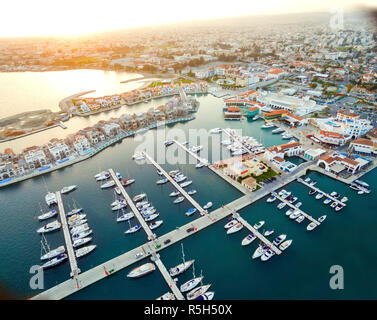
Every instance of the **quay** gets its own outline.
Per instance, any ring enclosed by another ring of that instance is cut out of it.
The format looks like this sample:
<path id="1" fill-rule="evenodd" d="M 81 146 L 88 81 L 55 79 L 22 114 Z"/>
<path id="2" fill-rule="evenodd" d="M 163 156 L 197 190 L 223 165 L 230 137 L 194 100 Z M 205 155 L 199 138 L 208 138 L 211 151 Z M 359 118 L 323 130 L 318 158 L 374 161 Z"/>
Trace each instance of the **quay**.
<path id="1" fill-rule="evenodd" d="M 76 278 L 81 271 L 78 267 L 76 258 L 69 230 L 65 212 L 62 199 L 61 194 L 58 190 L 56 193 L 57 204 L 58 202 L 59 213 L 63 230 L 65 242 L 69 260 L 71 271 L 70 276 Z"/>
<path id="2" fill-rule="evenodd" d="M 330 195 L 322 191 L 318 188 L 315 188 L 317 187 L 311 185 L 303 180 L 302 178 L 298 178 L 297 181 L 316 191 L 319 193 L 323 193 L 325 197 L 326 197 L 337 203 L 339 206 L 339 204 L 345 206 L 346 206 L 346 203 L 344 203 Z"/>
<path id="3" fill-rule="evenodd" d="M 185 147 L 185 146 L 176 140 L 173 140 L 176 144 L 184 150 L 194 158 L 200 162 L 198 163 L 202 163 L 206 166 L 210 165 L 209 164 L 209 161 L 200 157 L 194 152 Z"/>
<path id="4" fill-rule="evenodd" d="M 152 253 L 152 255 L 151 260 L 155 262 L 165 280 L 175 296 L 177 300 L 185 300 L 183 295 L 179 289 L 178 288 L 175 282 L 170 275 L 164 264 L 162 262 L 160 258 L 160 255 L 156 253 Z"/>
<path id="5" fill-rule="evenodd" d="M 199 211 L 201 215 L 205 215 L 206 211 L 188 194 L 170 175 L 145 152 L 141 153 L 159 170 L 163 173 L 163 174 L 173 185 L 181 194 L 183 196 Z"/>
<path id="6" fill-rule="evenodd" d="M 141 226 L 142 226 L 148 237 L 148 240 L 152 240 L 156 238 L 156 234 L 153 233 L 144 219 L 141 215 L 139 211 L 136 207 L 131 198 L 125 190 L 123 186 L 117 177 L 113 169 L 109 169 L 109 172 L 113 180 L 117 186 L 121 191 L 121 192 L 127 203 L 137 218 Z"/>
<path id="7" fill-rule="evenodd" d="M 312 222 L 314 222 L 317 226 L 320 225 L 320 222 L 319 222 L 311 216 L 295 206 L 295 205 L 290 203 L 286 200 L 282 198 L 275 192 L 273 192 L 272 195 L 274 195 L 276 198 L 282 202 L 286 203 L 290 208 L 296 211 L 301 212 L 299 213 L 305 216 L 305 218 L 306 218 Z"/>
<path id="8" fill-rule="evenodd" d="M 240 213 L 235 212 L 233 215 L 233 217 L 239 221 L 241 223 L 251 232 L 261 241 L 271 248 L 277 255 L 279 255 L 283 252 L 279 249 L 271 242 L 264 236 L 260 233 L 254 228 L 245 220 L 238 214 Z"/>

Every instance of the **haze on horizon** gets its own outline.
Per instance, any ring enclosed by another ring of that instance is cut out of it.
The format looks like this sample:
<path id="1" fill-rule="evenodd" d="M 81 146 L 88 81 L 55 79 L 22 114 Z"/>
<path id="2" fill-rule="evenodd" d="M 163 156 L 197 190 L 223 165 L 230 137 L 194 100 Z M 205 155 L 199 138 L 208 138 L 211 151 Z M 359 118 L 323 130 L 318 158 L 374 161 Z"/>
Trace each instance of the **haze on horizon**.
<path id="1" fill-rule="evenodd" d="M 307 12 L 329 12 L 335 8 L 340 7 L 346 10 L 358 5 L 376 9 L 376 4 L 374 0 L 307 0 L 303 1 L 297 0 L 274 0 L 254 1 L 234 0 L 230 2 L 222 0 L 214 4 L 208 1 L 198 0 L 192 0 L 187 4 L 171 0 L 153 1 L 149 0 L 139 1 L 129 1 L 109 0 L 105 2 L 96 0 L 66 0 L 59 5 L 47 0 L 21 0 L 17 1 L 8 1 L 1 5 L 2 12 L 7 12 L 0 21 L 0 37 L 4 38 L 21 37 L 60 36 L 78 36 L 100 32 L 176 22 L 250 15 L 271 15 Z"/>

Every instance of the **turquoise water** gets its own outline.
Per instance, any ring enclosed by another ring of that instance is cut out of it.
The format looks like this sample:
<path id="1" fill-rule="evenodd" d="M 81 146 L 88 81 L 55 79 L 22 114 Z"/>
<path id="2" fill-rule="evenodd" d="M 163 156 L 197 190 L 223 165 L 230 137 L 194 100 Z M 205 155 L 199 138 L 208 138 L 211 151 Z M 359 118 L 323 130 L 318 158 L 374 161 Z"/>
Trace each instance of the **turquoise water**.
<path id="1" fill-rule="evenodd" d="M 267 228 L 274 227 L 276 235 L 284 233 L 293 241 L 292 246 L 280 256 L 276 256 L 266 263 L 250 259 L 257 246 L 256 242 L 246 247 L 241 246 L 241 239 L 247 235 L 246 229 L 232 235 L 227 235 L 223 227 L 226 219 L 183 241 L 186 259 L 195 258 L 196 275 L 202 270 L 206 283 L 211 283 L 216 299 L 344 299 L 377 298 L 377 278 L 375 274 L 377 257 L 375 228 L 377 224 L 376 202 L 371 200 L 374 195 L 359 195 L 345 185 L 314 172 L 308 175 L 318 181 L 317 187 L 329 192 L 335 190 L 350 199 L 347 207 L 338 213 L 308 195 L 308 188 L 296 182 L 284 187 L 292 192 L 303 202 L 302 209 L 316 218 L 326 213 L 328 217 L 321 227 L 310 233 L 305 230 L 307 223 L 297 224 L 284 215 L 285 210 L 278 210 L 275 203 L 266 203 L 264 198 L 242 210 L 241 214 L 250 224 L 265 219 Z M 197 217 L 185 217 L 184 212 L 190 207 L 186 201 L 176 206 L 168 195 L 173 189 L 170 184 L 159 186 L 154 182 L 160 178 L 152 165 L 138 165 L 130 158 L 139 142 L 129 138 L 105 150 L 93 158 L 86 161 L 40 177 L 17 184 L 0 190 L 1 213 L 0 218 L 0 266 L 1 284 L 22 298 L 29 297 L 41 291 L 29 288 L 29 267 L 39 263 L 40 236 L 34 231 L 43 224 L 34 218 L 39 212 L 38 201 L 43 205 L 46 191 L 44 179 L 49 190 L 57 190 L 66 185 L 77 184 L 79 189 L 64 198 L 65 206 L 72 205 L 73 199 L 84 209 L 93 232 L 94 243 L 98 246 L 94 252 L 78 261 L 79 266 L 83 272 L 145 242 L 147 237 L 142 231 L 128 236 L 123 234 L 128 225 L 115 222 L 116 216 L 108 207 L 115 197 L 111 190 L 102 191 L 92 177 L 95 173 L 111 167 L 125 175 L 134 177 L 137 181 L 127 188 L 131 196 L 145 191 L 165 223 L 155 231 L 159 236 Z M 133 265 L 73 295 L 68 299 L 154 299 L 169 290 L 159 271 L 137 280 L 126 279 L 126 274 L 136 265 Z M 212 200 L 214 209 L 239 197 L 240 193 L 206 168 L 196 169 L 192 164 L 182 165 L 178 167 L 193 181 L 192 187 L 199 191 L 194 197 L 201 205 Z M 186 132 L 193 128 L 233 127 L 259 139 L 261 122 L 227 122 L 222 119 L 222 101 L 211 96 L 201 96 L 200 100 L 201 106 L 194 121 L 171 125 L 170 129 L 181 128 Z M 57 284 L 69 278 L 69 263 L 45 271 L 45 289 Z M 343 265 L 345 275 L 344 290 L 331 290 L 329 286 L 330 275 L 329 270 L 332 265 Z M 181 245 L 177 243 L 161 252 L 161 259 L 169 269 L 181 261 Z M 263 131 L 263 141 L 268 146 L 284 142 L 279 135 L 273 135 L 270 129 Z M 64 243 L 62 231 L 45 235 L 52 248 Z M 377 180 L 376 170 L 362 178 L 372 186 L 372 193 Z M 179 284 L 193 277 L 189 271 L 179 277 Z M 164 169 L 170 170 L 178 166 L 165 164 Z"/>

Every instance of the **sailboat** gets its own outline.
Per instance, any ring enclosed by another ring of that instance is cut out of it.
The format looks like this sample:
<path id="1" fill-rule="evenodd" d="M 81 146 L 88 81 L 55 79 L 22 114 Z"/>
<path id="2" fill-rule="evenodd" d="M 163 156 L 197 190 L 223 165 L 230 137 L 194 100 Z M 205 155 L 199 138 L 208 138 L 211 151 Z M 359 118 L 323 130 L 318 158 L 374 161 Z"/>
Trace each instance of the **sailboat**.
<path id="1" fill-rule="evenodd" d="M 77 206 L 75 201 L 73 198 L 73 206 L 74 208 L 66 214 L 67 216 L 68 217 L 81 212 L 84 209 L 80 208 L 77 208 Z"/>
<path id="2" fill-rule="evenodd" d="M 63 253 L 65 253 L 65 248 L 63 245 L 58 247 L 55 249 L 51 250 L 44 235 L 45 234 L 42 234 L 41 241 L 41 255 L 40 259 L 43 260 L 48 260 L 56 257 Z"/>
<path id="3" fill-rule="evenodd" d="M 186 282 L 180 286 L 180 290 L 181 292 L 185 292 L 193 290 L 199 283 L 201 283 L 204 276 L 201 275 L 200 277 L 195 277 L 195 268 L 193 263 L 193 278 L 190 280 Z"/>
<path id="4" fill-rule="evenodd" d="M 58 211 L 54 209 L 48 212 L 43 212 L 40 204 L 39 202 L 40 210 L 42 214 L 37 217 L 39 221 L 40 220 L 45 220 L 50 218 L 53 217 L 58 214 Z"/>
<path id="5" fill-rule="evenodd" d="M 174 267 L 169 269 L 169 272 L 170 276 L 175 276 L 179 275 L 188 269 L 195 261 L 194 259 L 186 262 L 184 256 L 183 243 L 181 244 L 182 250 L 182 257 L 183 263 L 180 264 Z"/>

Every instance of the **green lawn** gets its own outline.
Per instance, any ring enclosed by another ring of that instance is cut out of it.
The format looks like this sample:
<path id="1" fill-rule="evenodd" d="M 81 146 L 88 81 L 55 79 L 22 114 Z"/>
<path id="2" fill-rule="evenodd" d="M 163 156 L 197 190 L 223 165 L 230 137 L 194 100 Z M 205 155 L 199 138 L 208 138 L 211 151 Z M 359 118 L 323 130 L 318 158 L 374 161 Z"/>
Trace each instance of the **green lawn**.
<path id="1" fill-rule="evenodd" d="M 270 168 L 269 169 L 269 170 L 261 175 L 257 177 L 255 177 L 255 178 L 257 182 L 258 183 L 270 178 L 279 174 L 275 172 L 275 171 Z"/>

